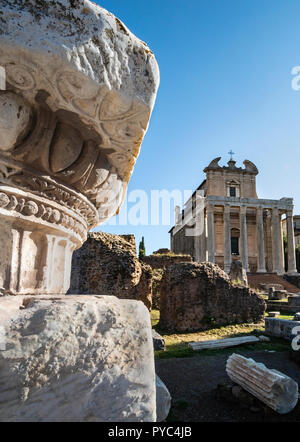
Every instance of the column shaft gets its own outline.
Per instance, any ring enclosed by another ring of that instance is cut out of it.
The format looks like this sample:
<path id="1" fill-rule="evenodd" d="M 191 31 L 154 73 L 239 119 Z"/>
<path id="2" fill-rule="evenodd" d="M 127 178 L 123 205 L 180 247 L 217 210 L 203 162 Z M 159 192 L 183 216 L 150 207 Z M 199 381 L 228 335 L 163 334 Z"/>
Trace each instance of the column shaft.
<path id="1" fill-rule="evenodd" d="M 266 273 L 265 258 L 264 234 L 263 213 L 263 208 L 258 206 L 257 211 L 257 240 L 258 256 L 258 260 L 257 273 Z"/>
<path id="2" fill-rule="evenodd" d="M 248 249 L 247 228 L 247 220 L 246 216 L 247 208 L 245 207 L 240 207 L 240 228 L 241 248 L 241 255 L 243 266 L 247 272 L 249 271 L 248 256 Z"/>
<path id="3" fill-rule="evenodd" d="M 281 257 L 280 236 L 280 230 L 279 213 L 278 208 L 273 208 L 272 211 L 272 241 L 273 263 L 273 272 L 275 272 L 279 274 L 283 274 L 282 262 Z"/>
<path id="4" fill-rule="evenodd" d="M 294 228 L 293 225 L 293 216 L 292 211 L 288 211 L 290 212 L 287 212 L 287 230 L 288 252 L 288 274 L 293 274 L 297 273 L 296 263 L 295 250 Z"/>
<path id="5" fill-rule="evenodd" d="M 214 206 L 207 206 L 207 231 L 208 237 L 207 235 L 208 256 L 208 261 L 212 263 L 215 263 L 215 239 L 214 218 Z"/>
<path id="6" fill-rule="evenodd" d="M 231 264 L 232 260 L 231 239 L 231 235 L 230 214 L 230 206 L 225 205 L 224 208 L 224 271 L 228 273 L 230 272 Z"/>

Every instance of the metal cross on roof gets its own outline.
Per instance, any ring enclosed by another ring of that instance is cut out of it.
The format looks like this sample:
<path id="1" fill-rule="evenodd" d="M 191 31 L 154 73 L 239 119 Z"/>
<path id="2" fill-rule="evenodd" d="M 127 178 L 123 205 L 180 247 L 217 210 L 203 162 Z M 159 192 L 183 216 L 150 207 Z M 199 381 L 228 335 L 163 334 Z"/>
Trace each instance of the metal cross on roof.
<path id="1" fill-rule="evenodd" d="M 233 160 L 233 155 L 235 154 L 232 150 L 232 148 L 228 153 L 231 157 L 230 156 L 230 160 Z"/>

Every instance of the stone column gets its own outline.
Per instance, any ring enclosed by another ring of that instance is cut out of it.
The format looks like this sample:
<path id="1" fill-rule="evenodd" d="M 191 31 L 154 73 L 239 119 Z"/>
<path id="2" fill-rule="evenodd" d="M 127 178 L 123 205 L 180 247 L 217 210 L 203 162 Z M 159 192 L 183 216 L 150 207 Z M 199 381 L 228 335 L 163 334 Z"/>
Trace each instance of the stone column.
<path id="1" fill-rule="evenodd" d="M 230 206 L 225 204 L 224 209 L 224 271 L 227 273 L 231 272 L 230 271 L 232 259 L 231 240 L 231 234 L 230 213 Z"/>
<path id="2" fill-rule="evenodd" d="M 247 273 L 249 271 L 248 256 L 248 249 L 247 228 L 247 219 L 246 217 L 247 207 L 241 206 L 240 209 L 240 232 L 241 252 L 241 259 L 244 267 Z"/>
<path id="3" fill-rule="evenodd" d="M 257 240 L 258 256 L 258 260 L 257 273 L 266 273 L 265 259 L 265 255 L 264 234 L 263 213 L 263 208 L 258 206 L 257 211 L 257 220 L 256 218 L 257 226 Z"/>
<path id="4" fill-rule="evenodd" d="M 15 2 L 4 2 L 5 17 L 6 27 L 0 34 L 0 65 L 6 76 L 5 90 L 0 90 L 0 287 L 5 294 L 64 294 L 69 286 L 72 252 L 85 242 L 88 231 L 118 213 L 145 133 L 147 129 L 159 82 L 158 67 L 152 52 L 114 17 L 86 0 L 86 13 L 81 8 L 81 2 L 63 11 L 60 1 L 51 1 L 51 8 L 41 8 L 40 2 L 34 0 L 20 5 Z M 43 14 L 41 24 L 36 18 L 32 11 Z M 43 34 L 43 45 L 39 38 Z"/>
<path id="5" fill-rule="evenodd" d="M 280 243 L 280 247 L 281 263 L 281 267 L 283 272 L 285 272 L 285 260 L 284 251 L 283 234 L 282 218 L 282 214 L 280 212 L 279 217 L 279 225 Z"/>
<path id="6" fill-rule="evenodd" d="M 293 215 L 292 211 L 288 211 L 286 216 L 287 216 L 287 230 L 288 252 L 288 274 L 296 274 L 297 272 L 296 262 L 295 251 L 294 227 L 293 224 Z"/>
<path id="7" fill-rule="evenodd" d="M 279 212 L 278 208 L 273 208 L 272 211 L 272 242 L 273 264 L 273 272 L 275 272 L 278 274 L 283 274 L 282 262 L 281 258 L 280 233 L 280 227 Z"/>
<path id="8" fill-rule="evenodd" d="M 176 206 L 175 209 L 175 224 L 176 226 L 180 224 L 181 211 L 179 206 Z"/>
<path id="9" fill-rule="evenodd" d="M 212 205 L 207 205 L 206 209 L 207 211 L 207 239 L 208 257 L 208 261 L 212 263 L 215 263 L 215 238 L 214 217 L 214 206 Z"/>
<path id="10" fill-rule="evenodd" d="M 206 230 L 205 213 L 203 208 L 195 217 L 196 222 L 195 225 L 195 233 L 194 242 L 195 256 L 195 260 L 198 262 L 202 262 L 206 261 Z"/>

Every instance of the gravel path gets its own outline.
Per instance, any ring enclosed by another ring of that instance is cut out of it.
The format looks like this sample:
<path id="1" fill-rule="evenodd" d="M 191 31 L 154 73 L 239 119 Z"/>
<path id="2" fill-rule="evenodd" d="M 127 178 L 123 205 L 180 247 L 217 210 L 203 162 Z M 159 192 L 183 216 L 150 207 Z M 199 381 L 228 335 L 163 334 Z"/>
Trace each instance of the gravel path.
<path id="1" fill-rule="evenodd" d="M 300 421 L 300 403 L 289 415 L 280 415 L 274 412 L 267 407 L 262 407 L 257 413 L 243 408 L 236 404 L 217 398 L 216 391 L 218 384 L 229 384 L 230 380 L 226 373 L 225 368 L 228 355 L 221 354 L 210 356 L 198 354 L 190 358 L 177 358 L 156 360 L 156 370 L 158 375 L 168 387 L 172 397 L 171 419 L 183 422 L 207 422 L 211 421 L 226 422 L 237 422 L 258 421 L 281 422 Z M 289 359 L 289 352 L 270 353 L 265 351 L 244 351 L 239 349 L 236 353 L 252 358 L 256 361 L 264 363 L 267 367 L 276 369 L 288 375 L 300 384 L 300 369 L 298 365 Z"/>

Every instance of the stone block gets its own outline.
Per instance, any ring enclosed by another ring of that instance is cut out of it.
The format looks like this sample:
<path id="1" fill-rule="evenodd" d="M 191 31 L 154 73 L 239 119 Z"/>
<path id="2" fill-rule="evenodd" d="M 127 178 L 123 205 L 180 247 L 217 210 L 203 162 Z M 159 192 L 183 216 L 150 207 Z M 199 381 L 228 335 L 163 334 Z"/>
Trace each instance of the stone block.
<path id="1" fill-rule="evenodd" d="M 149 312 L 141 302 L 119 299 L 108 296 L 94 296 L 28 297 L 8 297 L 0 298 L 0 325 L 5 331 L 4 347 L 0 352 L 0 422 L 43 422 L 47 421 L 84 422 L 152 422 L 156 420 L 154 355 Z"/>
<path id="2" fill-rule="evenodd" d="M 283 338 L 290 341 L 296 336 L 292 333 L 294 328 L 299 326 L 299 322 L 295 321 L 288 320 L 276 318 L 270 318 L 266 317 L 265 320 L 265 331 L 267 335 L 277 337 Z M 299 334 L 299 331 L 298 333 L 295 334 Z"/>
<path id="3" fill-rule="evenodd" d="M 278 317 L 280 316 L 280 312 L 278 311 L 269 311 L 268 314 L 269 317 L 272 318 Z"/>

